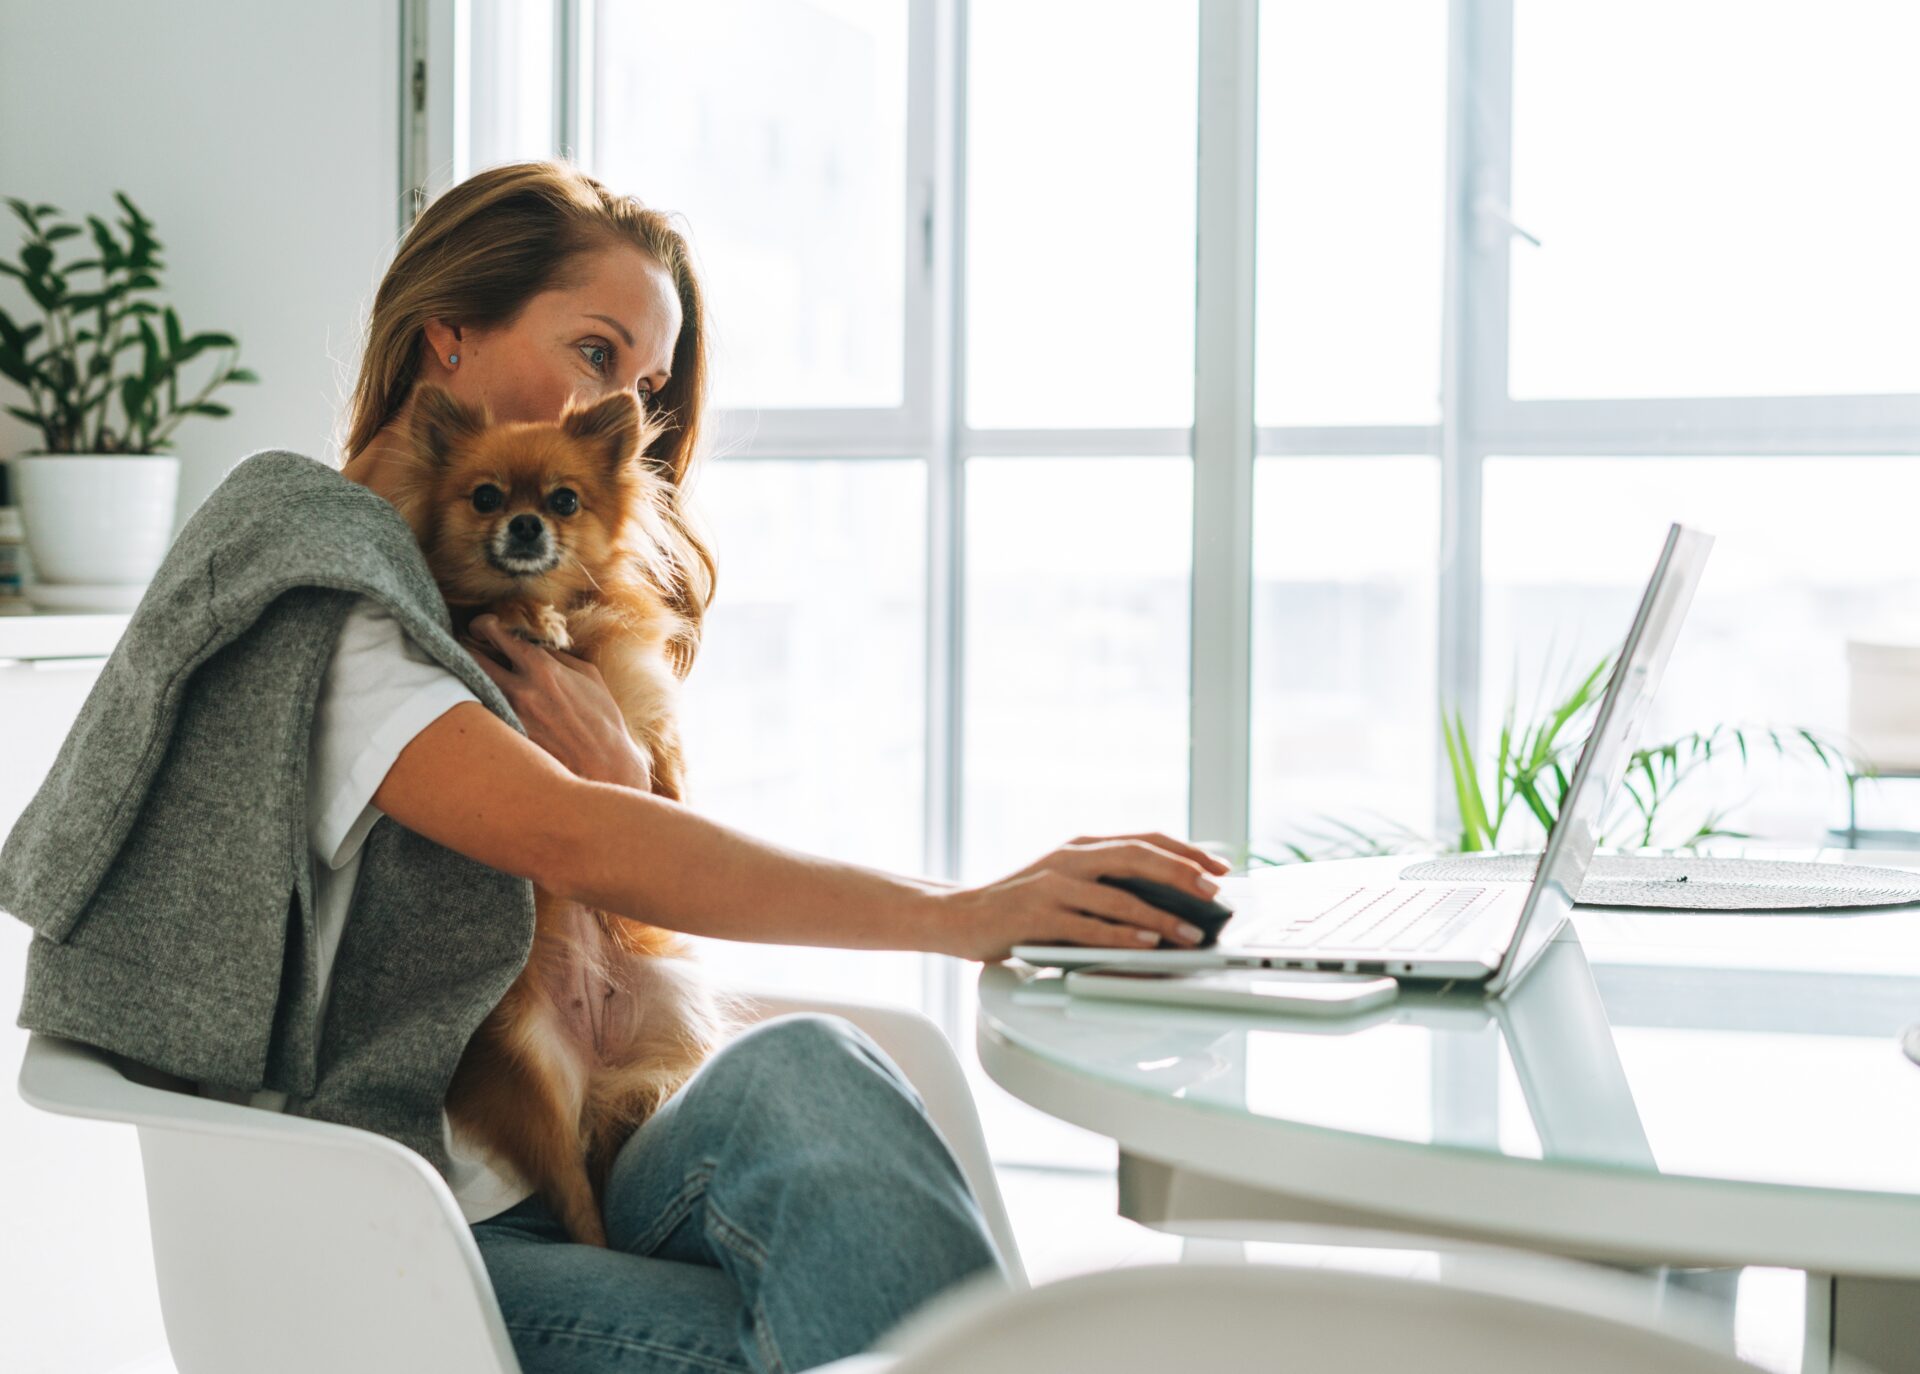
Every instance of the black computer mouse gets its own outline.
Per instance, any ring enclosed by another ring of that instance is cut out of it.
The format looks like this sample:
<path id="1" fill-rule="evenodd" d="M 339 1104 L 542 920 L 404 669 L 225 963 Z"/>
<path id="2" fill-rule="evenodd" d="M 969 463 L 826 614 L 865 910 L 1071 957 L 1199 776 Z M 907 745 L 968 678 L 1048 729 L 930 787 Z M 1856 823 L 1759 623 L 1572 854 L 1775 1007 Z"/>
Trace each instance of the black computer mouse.
<path id="1" fill-rule="evenodd" d="M 1223 925 L 1234 913 L 1233 908 L 1178 887 L 1149 879 L 1126 876 L 1102 875 L 1098 881 L 1127 891 L 1154 906 L 1194 925 L 1203 931 L 1203 937 L 1195 948 L 1206 948 L 1215 945 Z M 1162 937 L 1157 948 L 1188 948 Z"/>

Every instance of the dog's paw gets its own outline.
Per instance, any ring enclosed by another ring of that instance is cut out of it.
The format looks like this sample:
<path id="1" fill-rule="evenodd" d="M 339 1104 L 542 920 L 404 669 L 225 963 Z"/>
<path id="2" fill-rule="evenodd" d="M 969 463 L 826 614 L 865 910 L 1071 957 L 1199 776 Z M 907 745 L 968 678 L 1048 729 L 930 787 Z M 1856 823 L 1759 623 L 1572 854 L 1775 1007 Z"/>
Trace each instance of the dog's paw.
<path id="1" fill-rule="evenodd" d="M 552 650 L 566 650 L 572 646 L 565 616 L 552 606 L 522 602 L 497 611 L 502 629 L 522 641 Z"/>

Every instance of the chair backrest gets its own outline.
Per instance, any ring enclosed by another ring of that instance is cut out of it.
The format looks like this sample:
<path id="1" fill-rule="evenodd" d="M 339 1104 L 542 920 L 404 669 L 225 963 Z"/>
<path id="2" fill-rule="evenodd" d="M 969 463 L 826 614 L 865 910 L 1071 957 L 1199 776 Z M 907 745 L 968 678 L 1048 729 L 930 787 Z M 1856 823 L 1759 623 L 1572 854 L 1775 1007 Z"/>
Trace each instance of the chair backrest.
<path id="1" fill-rule="evenodd" d="M 253 1374 L 268 1368 L 288 1374 L 337 1374 L 341 1370 L 415 1370 L 449 1374 L 521 1374 L 475 1241 L 444 1179 L 415 1151 L 370 1131 L 218 1101 L 157 1085 L 135 1065 L 97 1047 L 33 1032 L 18 1075 L 21 1098 L 50 1113 L 131 1123 L 138 1127 L 162 1314 L 174 1361 L 194 1374 Z"/>
<path id="2" fill-rule="evenodd" d="M 936 1301 L 883 1337 L 879 1349 L 895 1358 L 887 1374 L 1166 1374 L 1169 1369 L 1204 1368 L 1211 1374 L 1265 1374 L 1276 1369 L 1382 1370 L 1418 1368 L 1425 1374 L 1617 1374 L 1754 1374 L 1755 1367 L 1648 1320 L 1629 1321 L 1604 1310 L 1454 1282 L 1265 1261 L 1248 1264 L 1187 1263 L 1138 1266 L 1081 1275 L 1020 1292 L 1000 1292 L 976 1283 Z"/>

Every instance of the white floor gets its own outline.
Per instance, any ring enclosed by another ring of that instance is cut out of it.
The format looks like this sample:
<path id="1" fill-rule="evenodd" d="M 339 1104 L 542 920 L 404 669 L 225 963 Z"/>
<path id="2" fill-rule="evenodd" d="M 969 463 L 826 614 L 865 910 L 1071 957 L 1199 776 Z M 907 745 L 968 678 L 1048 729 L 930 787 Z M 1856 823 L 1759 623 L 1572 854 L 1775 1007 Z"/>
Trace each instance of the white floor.
<path id="1" fill-rule="evenodd" d="M 1113 1174 L 1002 1166 L 998 1175 L 1030 1279 L 1037 1284 L 1087 1272 L 1130 1265 L 1180 1262 L 1183 1240 L 1134 1223 L 1116 1214 L 1116 1182 Z M 1749 1268 L 1740 1272 L 1731 1324 L 1733 1349 L 1739 1357 L 1777 1374 L 1800 1374 L 1804 1331 L 1804 1275 L 1794 1270 Z M 1247 1246 L 1247 1257 L 1256 1262 L 1264 1251 L 1284 1252 L 1290 1262 L 1321 1263 L 1417 1277 L 1437 1273 L 1437 1256 L 1430 1251 L 1291 1245 Z"/>

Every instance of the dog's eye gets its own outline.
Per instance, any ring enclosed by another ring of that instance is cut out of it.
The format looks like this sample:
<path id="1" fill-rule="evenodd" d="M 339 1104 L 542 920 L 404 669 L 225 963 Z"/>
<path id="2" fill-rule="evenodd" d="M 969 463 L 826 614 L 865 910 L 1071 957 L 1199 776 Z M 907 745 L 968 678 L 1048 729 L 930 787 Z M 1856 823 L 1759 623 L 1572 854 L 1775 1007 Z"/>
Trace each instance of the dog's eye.
<path id="1" fill-rule="evenodd" d="M 560 488 L 551 495 L 548 502 L 549 508 L 556 514 L 564 516 L 576 513 L 579 504 L 577 495 L 572 489 Z"/>
<path id="2" fill-rule="evenodd" d="M 504 495 L 500 488 L 492 484 L 482 484 L 472 493 L 472 503 L 477 511 L 488 513 L 498 510 L 503 503 Z"/>

